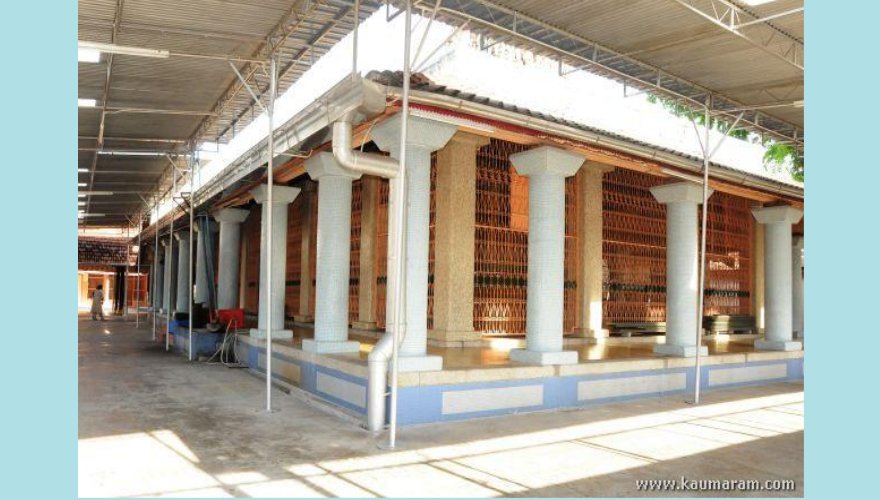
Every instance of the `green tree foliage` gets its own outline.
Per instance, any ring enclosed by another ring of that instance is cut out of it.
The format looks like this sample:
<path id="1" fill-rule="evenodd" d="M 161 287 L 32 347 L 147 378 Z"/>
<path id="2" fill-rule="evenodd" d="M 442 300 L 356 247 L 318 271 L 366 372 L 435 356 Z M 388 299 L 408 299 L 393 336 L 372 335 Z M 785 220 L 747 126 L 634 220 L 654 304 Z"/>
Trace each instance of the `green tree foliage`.
<path id="1" fill-rule="evenodd" d="M 769 170 L 775 170 L 786 169 L 796 181 L 804 182 L 804 158 L 794 146 L 767 140 L 761 143 L 766 149 L 763 159 L 765 168 Z M 653 95 L 648 95 L 648 101 L 662 106 L 673 115 L 690 119 L 699 125 L 705 125 L 705 113 L 700 110 L 696 110 L 665 97 Z M 727 132 L 731 125 L 728 121 L 710 117 L 710 127 L 723 132 Z M 729 132 L 730 136 L 744 140 L 749 138 L 749 131 L 742 129 L 738 129 Z"/>

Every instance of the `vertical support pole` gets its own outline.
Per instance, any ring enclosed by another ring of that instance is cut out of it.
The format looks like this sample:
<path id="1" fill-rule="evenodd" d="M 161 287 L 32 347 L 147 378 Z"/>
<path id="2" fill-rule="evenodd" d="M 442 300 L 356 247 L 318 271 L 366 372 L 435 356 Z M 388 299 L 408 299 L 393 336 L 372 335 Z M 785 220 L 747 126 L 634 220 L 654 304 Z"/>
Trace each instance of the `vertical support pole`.
<path id="1" fill-rule="evenodd" d="M 175 190 L 177 186 L 177 172 L 176 163 L 172 161 L 172 185 L 170 190 L 171 208 L 169 212 L 170 217 L 169 232 L 169 240 L 170 250 L 167 255 L 171 255 L 173 261 L 174 233 L 174 200 Z M 166 312 L 165 348 L 166 352 L 170 350 L 170 326 L 172 314 L 172 305 L 169 296 L 169 306 Z M 171 263 L 166 263 L 166 265 L 171 265 Z"/>
<path id="2" fill-rule="evenodd" d="M 143 253 L 141 243 L 143 223 L 143 215 L 139 218 L 138 237 L 138 251 L 136 265 L 136 275 L 135 298 L 135 312 L 136 328 L 139 328 L 140 308 L 140 303 L 139 299 L 140 295 L 140 284 L 141 280 L 140 269 L 141 258 Z"/>
<path id="3" fill-rule="evenodd" d="M 396 180 L 398 188 L 395 192 L 395 251 L 397 258 L 395 265 L 395 278 L 392 284 L 394 297 L 393 310 L 393 336 L 392 351 L 390 408 L 389 427 L 389 448 L 394 449 L 396 444 L 398 390 L 399 348 L 402 337 L 402 330 L 405 324 L 403 300 L 403 285 L 406 281 L 405 276 L 405 249 L 403 236 L 405 232 L 406 177 L 407 137 L 411 70 L 410 61 L 411 25 L 412 8 L 411 1 L 407 0 L 405 13 L 402 96 L 400 140 L 399 174 Z"/>
<path id="4" fill-rule="evenodd" d="M 194 235 L 194 211 L 195 207 L 194 192 L 195 150 L 190 151 L 189 172 L 189 183 L 190 187 L 189 198 L 189 220 L 188 271 L 187 275 L 188 281 L 188 294 L 189 299 L 187 303 L 188 313 L 188 360 L 194 360 L 193 343 L 193 266 L 194 262 L 193 249 L 195 244 Z"/>
<path id="5" fill-rule="evenodd" d="M 156 329 L 158 309 L 158 302 L 156 298 L 159 290 L 158 283 L 159 240 L 160 220 L 158 212 L 158 204 L 156 199 L 154 199 L 154 208 L 156 215 L 156 224 L 155 231 L 153 263 L 154 274 L 152 299 L 152 341 L 156 342 Z"/>
<path id="6" fill-rule="evenodd" d="M 704 139 L 702 143 L 703 159 L 703 185 L 700 251 L 697 319 L 696 330 L 695 381 L 693 404 L 699 404 L 700 398 L 701 372 L 702 328 L 704 313 L 704 298 L 706 255 L 707 225 L 708 219 L 708 208 L 707 203 L 709 195 L 709 171 L 710 159 L 709 155 L 710 125 L 709 109 L 707 105 L 704 112 Z"/>
<path id="7" fill-rule="evenodd" d="M 354 17 L 353 22 L 353 39 L 352 62 L 352 74 L 357 74 L 358 52 L 358 36 L 359 26 L 360 4 L 360 0 L 355 0 L 353 12 Z"/>
<path id="8" fill-rule="evenodd" d="M 121 310 L 124 318 L 127 318 L 128 313 L 127 288 L 127 284 L 129 272 L 130 256 L 131 249 L 130 240 L 130 225 L 126 231 L 126 259 L 125 266 L 122 278 L 122 285 L 117 293 L 121 297 L 123 302 Z"/>
<path id="9" fill-rule="evenodd" d="M 267 270 L 266 274 L 267 286 L 266 301 L 263 305 L 266 309 L 266 411 L 271 413 L 272 365 L 272 316 L 271 312 L 272 302 L 272 264 L 273 260 L 272 253 L 273 214 L 274 210 L 273 198 L 274 156 L 274 114 L 276 87 L 276 63 L 274 55 L 270 60 L 270 74 L 269 105 L 267 110 L 268 126 L 268 148 L 267 181 L 268 188 L 267 201 L 267 224 L 266 253 Z"/>

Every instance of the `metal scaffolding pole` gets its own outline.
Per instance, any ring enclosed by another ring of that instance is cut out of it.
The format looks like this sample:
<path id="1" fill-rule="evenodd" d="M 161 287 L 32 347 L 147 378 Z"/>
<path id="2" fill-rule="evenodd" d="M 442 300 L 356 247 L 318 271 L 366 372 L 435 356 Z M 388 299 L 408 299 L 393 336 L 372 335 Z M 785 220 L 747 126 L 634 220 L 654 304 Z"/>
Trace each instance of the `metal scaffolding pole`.
<path id="1" fill-rule="evenodd" d="M 727 130 L 724 135 L 710 151 L 710 118 L 709 105 L 704 108 L 704 139 L 700 142 L 703 155 L 703 189 L 701 226 L 699 275 L 698 292 L 698 303 L 696 337 L 695 374 L 694 399 L 692 404 L 699 404 L 700 400 L 701 370 L 701 357 L 702 335 L 704 312 L 704 303 L 706 271 L 706 254 L 708 223 L 709 172 L 711 159 L 738 124 L 745 112 L 741 113 Z M 693 121 L 694 125 L 696 132 L 696 125 Z"/>
<path id="2" fill-rule="evenodd" d="M 189 158 L 189 183 L 190 187 L 189 198 L 189 242 L 188 251 L 189 255 L 188 260 L 188 293 L 189 297 L 188 304 L 188 358 L 191 362 L 194 358 L 193 345 L 193 267 L 194 263 L 193 254 L 194 241 L 193 237 L 194 227 L 194 180 L 195 160 L 193 151 Z"/>
<path id="3" fill-rule="evenodd" d="M 174 192 L 177 186 L 177 170 L 176 163 L 172 161 L 172 185 L 169 190 L 171 199 L 169 231 L 169 253 L 173 263 L 174 238 Z M 173 306 L 170 293 L 173 287 L 170 286 L 170 279 L 169 282 L 169 293 L 168 302 L 169 306 L 166 312 L 165 348 L 166 352 L 170 350 L 170 337 L 169 333 L 172 314 L 171 311 Z M 168 273 L 171 279 L 174 279 L 172 266 L 172 272 Z M 166 263 L 166 265 L 171 265 L 172 263 Z"/>
<path id="4" fill-rule="evenodd" d="M 140 287 L 141 277 L 140 275 L 142 251 L 142 242 L 143 214 L 139 220 L 138 235 L 138 242 L 137 249 L 138 247 L 136 266 L 135 307 L 135 314 L 136 328 L 139 328 L 140 306 L 139 298 L 140 296 Z"/>
<path id="5" fill-rule="evenodd" d="M 271 311 L 272 297 L 272 266 L 273 258 L 272 254 L 273 208 L 274 144 L 274 113 L 277 78 L 276 63 L 274 55 L 270 60 L 270 79 L 269 102 L 267 111 L 268 125 L 268 148 L 267 181 L 268 191 L 266 208 L 267 212 L 266 225 L 266 304 L 263 305 L 266 309 L 266 411 L 271 413 L 272 367 L 272 315 Z"/>
<path id="6" fill-rule="evenodd" d="M 406 205 L 407 196 L 406 181 L 406 165 L 409 101 L 411 69 L 410 55 L 412 6 L 409 0 L 406 3 L 404 38 L 404 61 L 401 118 L 401 130 L 399 159 L 400 167 L 396 180 L 397 184 L 394 219 L 395 219 L 395 250 L 397 254 L 393 294 L 394 300 L 392 305 L 393 325 L 392 359 L 390 385 L 389 448 L 393 449 L 396 445 L 398 394 L 399 348 L 406 322 L 404 301 L 405 265 L 406 249 L 405 245 Z"/>
<path id="7" fill-rule="evenodd" d="M 130 254 L 131 250 L 130 239 L 130 226 L 131 222 L 129 219 L 129 226 L 126 230 L 126 260 L 124 270 L 122 277 L 122 282 L 117 293 L 120 295 L 123 303 L 121 309 L 123 318 L 127 318 L 128 312 L 127 291 L 127 279 L 129 274 Z"/>
<path id="8" fill-rule="evenodd" d="M 152 285 L 153 289 L 152 294 L 152 341 L 157 341 L 156 333 L 158 306 L 159 306 L 157 299 L 158 288 L 158 270 L 159 248 L 159 240 L 160 220 L 158 210 L 158 202 L 156 198 L 154 198 L 154 209 L 156 216 L 155 241 L 154 246 L 153 265 L 152 263 L 153 275 Z"/>

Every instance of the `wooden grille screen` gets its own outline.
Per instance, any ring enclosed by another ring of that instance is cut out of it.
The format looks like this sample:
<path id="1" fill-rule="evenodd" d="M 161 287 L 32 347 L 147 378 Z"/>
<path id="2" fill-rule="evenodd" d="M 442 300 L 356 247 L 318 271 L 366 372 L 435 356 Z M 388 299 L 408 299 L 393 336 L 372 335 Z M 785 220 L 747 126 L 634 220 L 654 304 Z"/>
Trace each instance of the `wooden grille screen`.
<path id="1" fill-rule="evenodd" d="M 751 295 L 752 279 L 751 267 L 753 228 L 754 221 L 749 200 L 741 198 L 726 193 L 716 192 L 708 200 L 709 217 L 708 221 L 706 290 L 704 296 L 704 314 L 708 316 L 715 315 L 752 315 Z"/>
<path id="2" fill-rule="evenodd" d="M 350 323 L 358 320 L 359 305 L 359 292 L 358 288 L 360 275 L 360 252 L 362 208 L 362 180 L 353 181 L 352 190 L 351 222 L 350 272 L 349 275 L 349 321 Z"/>
<path id="3" fill-rule="evenodd" d="M 647 174 L 623 169 L 616 169 L 603 177 L 603 288 L 605 297 L 603 303 L 603 319 L 605 323 L 620 322 L 665 322 L 666 280 L 666 226 L 665 207 L 654 199 L 648 188 L 660 184 L 661 179 Z"/>
<path id="4" fill-rule="evenodd" d="M 474 300 L 474 329 L 488 336 L 514 335 L 523 334 L 526 329 L 526 314 L 528 259 L 528 179 L 517 174 L 509 161 L 509 155 L 529 149 L 528 146 L 492 139 L 489 144 L 479 149 L 477 154 Z M 573 177 L 566 180 L 565 221 L 565 256 L 564 333 L 574 332 L 576 317 L 576 231 L 577 183 Z"/>
<path id="5" fill-rule="evenodd" d="M 388 231 L 389 180 L 380 178 L 378 187 L 379 199 L 376 215 L 377 240 L 375 265 L 377 280 L 374 316 L 376 320 L 377 328 L 382 329 L 386 327 L 386 303 Z"/>
<path id="6" fill-rule="evenodd" d="M 246 249 L 244 263 L 245 268 L 244 307 L 245 311 L 250 314 L 257 314 L 259 285 L 258 287 L 259 274 L 260 242 L 261 206 L 257 204 L 251 208 L 242 228 L 242 244 Z"/>

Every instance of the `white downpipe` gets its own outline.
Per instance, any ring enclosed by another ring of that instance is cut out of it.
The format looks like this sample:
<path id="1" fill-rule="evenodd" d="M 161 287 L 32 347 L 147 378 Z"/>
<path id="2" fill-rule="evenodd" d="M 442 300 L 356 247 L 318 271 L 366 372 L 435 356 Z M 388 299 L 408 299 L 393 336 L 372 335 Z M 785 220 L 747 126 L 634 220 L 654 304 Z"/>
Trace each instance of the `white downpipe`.
<path id="1" fill-rule="evenodd" d="M 352 150 L 352 121 L 354 112 L 346 114 L 342 119 L 333 124 L 332 147 L 334 158 L 343 167 L 359 173 L 391 179 L 397 177 L 399 168 L 398 162 L 388 157 L 376 154 L 366 153 Z"/>

